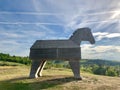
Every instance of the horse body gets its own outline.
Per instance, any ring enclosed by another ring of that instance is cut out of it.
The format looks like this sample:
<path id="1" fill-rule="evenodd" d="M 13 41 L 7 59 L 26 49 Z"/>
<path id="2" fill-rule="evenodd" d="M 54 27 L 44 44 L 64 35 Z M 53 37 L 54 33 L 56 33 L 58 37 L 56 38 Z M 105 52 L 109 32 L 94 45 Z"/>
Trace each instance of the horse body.
<path id="1" fill-rule="evenodd" d="M 37 40 L 33 46 L 31 47 L 30 58 L 31 59 L 41 59 L 52 60 L 56 59 L 59 60 L 57 59 L 62 60 L 75 59 L 79 59 L 81 58 L 80 54 L 81 55 L 80 53 L 81 49 L 80 51 L 80 46 L 75 43 L 71 40 Z"/>
<path id="2" fill-rule="evenodd" d="M 81 49 L 80 45 L 81 41 L 90 41 L 91 44 L 95 43 L 94 37 L 93 37 L 90 29 L 88 28 L 80 28 L 79 30 L 78 28 L 68 40 L 38 40 L 34 43 L 30 49 L 30 58 L 32 61 L 31 71 L 30 74 L 30 78 L 36 78 L 40 76 L 42 76 L 42 71 L 44 66 L 46 62 L 46 60 L 68 60 L 72 70 L 75 78 L 80 79 L 81 79 L 80 74 L 80 65 L 79 61 L 81 58 Z"/>

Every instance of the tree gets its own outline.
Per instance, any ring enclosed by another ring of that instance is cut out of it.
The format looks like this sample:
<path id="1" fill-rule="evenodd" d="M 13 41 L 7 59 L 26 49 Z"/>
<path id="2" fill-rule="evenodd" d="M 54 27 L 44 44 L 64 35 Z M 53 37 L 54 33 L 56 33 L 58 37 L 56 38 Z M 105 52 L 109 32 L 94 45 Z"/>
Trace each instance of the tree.
<path id="1" fill-rule="evenodd" d="M 106 72 L 105 75 L 110 76 L 117 76 L 117 72 L 114 67 L 108 67 Z"/>
<path id="2" fill-rule="evenodd" d="M 92 73 L 100 75 L 105 75 L 106 71 L 106 70 L 105 66 L 100 66 Z"/>

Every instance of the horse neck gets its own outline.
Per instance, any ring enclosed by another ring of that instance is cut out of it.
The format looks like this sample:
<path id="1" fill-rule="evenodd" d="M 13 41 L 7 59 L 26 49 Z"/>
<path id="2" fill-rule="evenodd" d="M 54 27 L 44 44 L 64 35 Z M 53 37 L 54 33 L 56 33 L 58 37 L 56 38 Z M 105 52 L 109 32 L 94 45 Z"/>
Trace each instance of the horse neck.
<path id="1" fill-rule="evenodd" d="M 71 40 L 77 44 L 80 45 L 82 40 L 81 39 L 79 35 L 72 35 L 69 40 Z"/>

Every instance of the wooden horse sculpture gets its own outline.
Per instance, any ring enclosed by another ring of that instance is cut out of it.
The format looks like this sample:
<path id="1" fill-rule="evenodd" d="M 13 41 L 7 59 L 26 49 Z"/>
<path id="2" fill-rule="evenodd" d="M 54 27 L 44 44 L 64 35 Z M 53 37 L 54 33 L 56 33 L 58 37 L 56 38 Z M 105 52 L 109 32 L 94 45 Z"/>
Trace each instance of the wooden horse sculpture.
<path id="1" fill-rule="evenodd" d="M 45 67 L 46 60 L 68 60 L 72 70 L 75 78 L 77 79 L 81 79 L 80 72 L 80 64 L 79 60 L 81 59 L 81 50 L 80 45 L 81 41 L 88 41 L 92 44 L 96 43 L 95 42 L 95 41 L 90 29 L 88 28 L 80 28 L 76 30 L 71 37 L 67 40 L 37 40 L 30 49 L 30 59 L 32 60 L 32 64 L 30 74 L 30 76 L 28 77 L 32 78 L 36 78 L 42 76 L 42 72 L 44 65 Z"/>

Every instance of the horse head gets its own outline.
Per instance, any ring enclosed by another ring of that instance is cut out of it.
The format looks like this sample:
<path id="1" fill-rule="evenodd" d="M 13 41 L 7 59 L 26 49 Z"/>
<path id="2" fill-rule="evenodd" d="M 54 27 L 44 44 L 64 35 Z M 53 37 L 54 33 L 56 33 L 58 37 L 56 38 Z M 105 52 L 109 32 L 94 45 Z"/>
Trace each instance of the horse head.
<path id="1" fill-rule="evenodd" d="M 80 44 L 82 40 L 83 41 L 88 41 L 92 44 L 96 43 L 95 42 L 95 40 L 92 34 L 91 29 L 86 27 L 87 28 L 80 28 L 76 30 L 70 38 L 70 40 L 74 41 L 75 43 Z"/>

